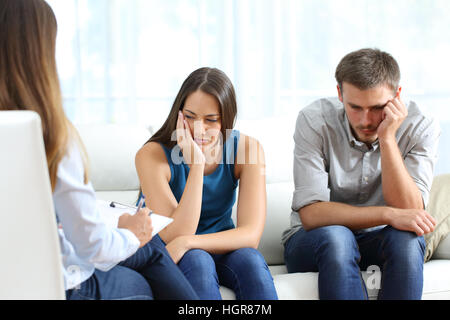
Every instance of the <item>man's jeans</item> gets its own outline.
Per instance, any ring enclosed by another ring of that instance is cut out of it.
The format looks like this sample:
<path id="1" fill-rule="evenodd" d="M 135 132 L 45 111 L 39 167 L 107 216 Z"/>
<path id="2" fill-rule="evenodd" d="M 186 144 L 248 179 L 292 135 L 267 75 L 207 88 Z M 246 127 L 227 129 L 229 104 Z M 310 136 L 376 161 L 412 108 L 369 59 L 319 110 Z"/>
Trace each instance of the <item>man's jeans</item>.
<path id="1" fill-rule="evenodd" d="M 203 250 L 197 249 L 188 251 L 179 262 L 179 266 L 201 299 L 212 300 L 221 300 L 221 295 L 219 289 L 219 283 L 231 289 L 235 292 L 237 300 L 276 300 L 278 299 L 271 274 L 263 257 L 257 250 L 249 248 L 242 248 L 229 253 L 220 255 L 216 254 L 211 254 Z"/>
<path id="2" fill-rule="evenodd" d="M 199 298 L 181 271 L 171 258 L 159 236 L 155 236 L 149 243 L 137 251 L 133 256 L 106 272 L 95 270 L 94 274 L 87 280 L 81 284 L 79 289 L 75 289 L 66 291 L 66 296 L 68 300 L 140 300 L 160 299 L 181 300 L 193 300 Z"/>
<path id="3" fill-rule="evenodd" d="M 381 287 L 377 299 L 405 299 L 418 300 L 422 298 L 425 242 L 423 237 L 418 237 L 415 233 L 398 230 L 390 226 L 380 228 L 370 231 L 355 234 L 349 229 L 343 226 L 328 226 L 306 231 L 302 228 L 285 242 L 285 261 L 289 272 L 319 272 L 319 299 L 368 299 L 366 286 L 362 278 L 360 270 L 366 270 L 371 266 L 376 266 L 382 271 Z"/>

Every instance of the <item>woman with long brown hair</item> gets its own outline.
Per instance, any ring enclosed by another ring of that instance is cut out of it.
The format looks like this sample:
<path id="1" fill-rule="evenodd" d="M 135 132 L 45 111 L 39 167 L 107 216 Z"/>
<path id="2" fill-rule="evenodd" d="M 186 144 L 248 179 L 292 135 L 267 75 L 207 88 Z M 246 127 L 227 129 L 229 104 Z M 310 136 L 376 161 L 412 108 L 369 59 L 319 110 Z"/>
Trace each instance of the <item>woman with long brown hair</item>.
<path id="1" fill-rule="evenodd" d="M 167 255 L 164 246 L 152 240 L 152 227 L 148 209 L 141 210 L 133 216 L 125 214 L 119 218 L 118 228 L 111 228 L 103 221 L 96 207 L 95 192 L 88 180 L 86 152 L 76 130 L 66 117 L 62 105 L 62 100 L 55 59 L 55 50 L 57 23 L 53 11 L 44 0 L 0 0 L 0 112 L 6 110 L 32 110 L 40 115 L 56 214 L 62 228 L 58 230 L 62 253 L 62 261 L 67 299 L 195 299 L 197 296 L 179 269 Z"/>
<path id="2" fill-rule="evenodd" d="M 202 68 L 193 72 L 184 82 L 176 98 L 167 120 L 162 127 L 136 155 L 136 166 L 147 205 L 156 212 L 173 218 L 174 222 L 159 234 L 165 243 L 172 258 L 180 267 L 201 299 L 221 299 L 219 284 L 234 290 L 237 299 L 277 299 L 273 280 L 264 259 L 257 249 L 264 228 L 266 211 L 265 166 L 262 146 L 256 140 L 233 129 L 237 112 L 237 106 L 234 88 L 230 80 L 222 71 L 212 68 Z M 231 217 L 238 184 L 237 223 L 236 227 Z"/>

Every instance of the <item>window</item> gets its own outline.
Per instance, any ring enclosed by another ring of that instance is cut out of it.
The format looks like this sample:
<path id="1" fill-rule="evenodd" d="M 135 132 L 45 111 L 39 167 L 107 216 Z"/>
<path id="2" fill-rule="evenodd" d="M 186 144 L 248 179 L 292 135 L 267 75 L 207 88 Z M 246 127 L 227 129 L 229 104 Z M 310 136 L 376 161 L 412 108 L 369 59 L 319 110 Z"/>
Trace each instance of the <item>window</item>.
<path id="1" fill-rule="evenodd" d="M 158 127 L 162 124 L 181 85 L 190 72 L 202 66 L 216 67 L 226 72 L 234 84 L 237 92 L 240 118 L 247 119 L 287 116 L 295 118 L 298 110 L 319 97 L 336 95 L 334 72 L 339 61 L 346 53 L 364 47 L 377 47 L 392 54 L 402 67 L 403 96 L 416 101 L 428 113 L 438 116 L 443 130 L 442 141 L 450 138 L 450 89 L 448 84 L 450 47 L 449 34 L 450 1 L 444 0 L 359 0 L 128 0 L 47 0 L 55 11 L 59 24 L 57 55 L 66 112 L 74 123 L 132 123 Z M 450 159 L 450 152 L 441 147 L 441 158 Z"/>

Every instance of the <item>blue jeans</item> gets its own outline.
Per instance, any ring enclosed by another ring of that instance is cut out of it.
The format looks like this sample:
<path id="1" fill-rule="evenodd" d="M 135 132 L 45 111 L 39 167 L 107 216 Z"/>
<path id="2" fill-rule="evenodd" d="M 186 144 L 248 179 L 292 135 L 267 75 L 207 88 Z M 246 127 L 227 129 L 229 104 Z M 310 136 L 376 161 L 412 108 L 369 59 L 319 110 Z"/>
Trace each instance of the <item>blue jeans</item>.
<path id="1" fill-rule="evenodd" d="M 179 262 L 179 266 L 201 299 L 208 300 L 221 300 L 221 295 L 218 286 L 223 285 L 233 290 L 238 300 L 276 300 L 278 299 L 271 274 L 263 257 L 257 250 L 249 248 L 242 248 L 226 254 L 211 254 L 203 250 L 197 249 L 188 251 Z"/>
<path id="2" fill-rule="evenodd" d="M 176 264 L 172 260 L 159 236 L 155 236 L 149 243 L 140 249 L 132 256 L 119 264 L 107 272 L 96 270 L 92 276 L 80 285 L 80 288 L 66 291 L 66 296 L 68 300 L 150 300 L 154 299 L 175 300 L 194 300 L 199 298 L 192 287 Z"/>
<path id="3" fill-rule="evenodd" d="M 423 269 L 425 245 L 424 239 L 411 232 L 401 231 L 389 226 L 370 231 L 355 234 L 349 229 L 343 226 L 328 226 L 306 231 L 302 228 L 285 242 L 285 261 L 289 272 L 319 272 L 319 299 L 348 299 L 353 300 L 368 299 L 367 288 L 362 278 L 360 270 L 365 270 L 370 266 L 378 266 L 382 273 L 380 290 L 378 294 L 378 299 L 413 300 L 421 300 L 423 285 Z"/>

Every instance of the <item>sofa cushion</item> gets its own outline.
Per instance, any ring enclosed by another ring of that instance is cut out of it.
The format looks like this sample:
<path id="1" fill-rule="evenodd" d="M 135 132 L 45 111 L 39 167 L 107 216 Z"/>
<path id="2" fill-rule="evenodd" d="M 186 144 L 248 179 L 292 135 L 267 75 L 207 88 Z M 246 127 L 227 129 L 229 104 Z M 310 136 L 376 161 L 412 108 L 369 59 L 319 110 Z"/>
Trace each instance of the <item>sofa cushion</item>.
<path id="1" fill-rule="evenodd" d="M 293 273 L 288 274 L 285 266 L 270 266 L 269 268 L 273 277 L 279 300 L 315 300 L 319 299 L 318 284 L 318 272 Z M 426 300 L 441 299 L 448 299 L 450 295 L 450 273 L 448 272 L 450 265 L 450 260 L 433 260 L 424 264 L 424 282 L 422 299 Z M 374 273 L 363 271 L 361 273 L 366 285 L 368 295 L 370 300 L 376 300 L 378 295 L 381 284 L 381 273 Z M 221 286 L 220 290 L 223 300 L 231 300 L 235 299 L 235 294 L 231 289 Z"/>
<path id="2" fill-rule="evenodd" d="M 290 219 L 292 194 L 294 187 L 292 182 L 279 182 L 277 183 L 269 183 L 266 185 L 267 203 L 266 220 L 264 229 L 258 249 L 264 257 L 268 265 L 280 265 L 284 264 L 284 248 L 281 242 L 281 233 L 288 228 Z M 232 217 L 235 224 L 236 224 L 236 213 L 238 201 L 236 201 L 233 210 Z M 238 195 L 239 190 L 238 188 L 237 193 Z"/>
<path id="3" fill-rule="evenodd" d="M 427 210 L 435 219 L 437 223 L 435 230 L 432 233 L 425 235 L 426 245 L 425 261 L 430 260 L 440 243 L 450 232 L 450 174 L 446 175 L 441 175 L 434 178 L 430 195 L 429 203 Z"/>
<path id="4" fill-rule="evenodd" d="M 422 299 L 426 300 L 445 299 L 447 300 L 450 299 L 450 260 L 438 260 L 434 259 L 424 264 L 424 282 Z"/>
<path id="5" fill-rule="evenodd" d="M 236 124 L 235 128 L 244 134 L 252 137 L 258 140 L 261 144 L 264 150 L 266 163 L 266 183 L 285 182 L 292 181 L 294 140 L 293 139 L 296 115 L 292 116 L 284 116 L 279 118 L 275 118 L 255 120 L 245 120 L 239 119 Z"/>
<path id="6" fill-rule="evenodd" d="M 281 238 L 282 232 L 288 228 L 290 224 L 291 205 L 294 186 L 292 182 L 282 182 L 278 183 L 271 183 L 266 185 L 267 201 L 267 209 L 266 222 L 262 237 L 258 248 L 265 258 L 267 263 L 270 265 L 277 265 L 284 264 L 284 247 L 281 242 Z"/>

